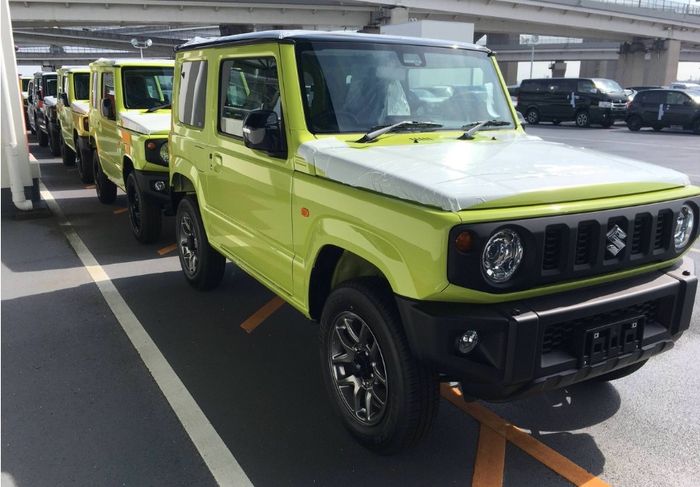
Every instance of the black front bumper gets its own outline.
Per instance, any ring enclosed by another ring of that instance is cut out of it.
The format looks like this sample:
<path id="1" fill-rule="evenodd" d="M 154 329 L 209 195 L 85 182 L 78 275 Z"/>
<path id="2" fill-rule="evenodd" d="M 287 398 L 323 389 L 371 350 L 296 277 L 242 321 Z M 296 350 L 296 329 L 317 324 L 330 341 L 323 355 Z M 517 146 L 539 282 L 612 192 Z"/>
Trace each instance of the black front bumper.
<path id="1" fill-rule="evenodd" d="M 461 382 L 465 394 L 488 400 L 509 400 L 532 393 L 564 387 L 643 360 L 671 348 L 673 344 L 689 326 L 697 285 L 693 261 L 687 257 L 669 269 L 609 284 L 527 300 L 491 305 L 478 305 L 413 301 L 397 296 L 398 306 L 412 350 L 417 357 L 448 379 Z M 595 364 L 581 351 L 580 338 L 586 331 L 641 316 L 643 326 L 635 349 L 613 350 L 606 357 L 596 357 Z M 467 355 L 461 355 L 456 348 L 457 339 L 467 330 L 476 330 L 479 336 L 478 346 Z"/>
<path id="2" fill-rule="evenodd" d="M 169 172 L 133 170 L 139 187 L 148 201 L 161 206 L 167 206 L 171 203 L 168 184 Z M 163 189 L 157 189 L 162 186 Z"/>
<path id="3" fill-rule="evenodd" d="M 591 107 L 590 111 L 591 119 L 591 123 L 601 123 L 618 121 L 622 121 L 626 120 L 627 116 L 627 108 L 607 108 Z"/>

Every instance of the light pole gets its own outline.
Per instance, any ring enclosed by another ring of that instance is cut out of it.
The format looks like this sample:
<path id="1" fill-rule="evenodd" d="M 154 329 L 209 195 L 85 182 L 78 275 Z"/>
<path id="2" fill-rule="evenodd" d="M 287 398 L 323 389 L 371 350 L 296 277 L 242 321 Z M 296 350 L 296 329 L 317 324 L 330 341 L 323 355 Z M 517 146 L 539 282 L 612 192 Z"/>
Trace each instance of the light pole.
<path id="1" fill-rule="evenodd" d="M 131 42 L 132 46 L 139 49 L 141 58 L 143 58 L 143 49 L 145 49 L 151 46 L 152 45 L 152 41 L 150 38 L 143 41 L 139 41 L 137 38 L 132 38 L 130 42 Z"/>
<path id="2" fill-rule="evenodd" d="M 539 36 L 537 35 L 531 35 L 529 39 L 529 42 L 531 46 L 530 67 L 530 79 L 532 79 L 533 75 L 534 62 L 535 52 L 535 44 L 539 42 Z"/>

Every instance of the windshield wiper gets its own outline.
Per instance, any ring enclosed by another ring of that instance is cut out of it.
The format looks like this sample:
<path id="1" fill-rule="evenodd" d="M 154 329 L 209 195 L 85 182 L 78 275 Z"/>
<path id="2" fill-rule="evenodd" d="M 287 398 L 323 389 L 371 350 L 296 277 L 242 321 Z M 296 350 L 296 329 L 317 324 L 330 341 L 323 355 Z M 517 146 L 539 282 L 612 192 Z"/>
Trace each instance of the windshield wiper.
<path id="1" fill-rule="evenodd" d="M 360 143 L 366 143 L 374 140 L 384 134 L 397 131 L 400 129 L 410 128 L 411 129 L 423 129 L 438 128 L 442 127 L 442 124 L 431 122 L 422 122 L 406 120 L 394 124 L 374 129 L 368 132 L 355 142 Z"/>
<path id="2" fill-rule="evenodd" d="M 491 120 L 479 121 L 470 123 L 463 126 L 462 127 L 463 130 L 467 129 L 465 133 L 457 139 L 462 140 L 470 140 L 474 139 L 475 134 L 479 132 L 482 128 L 487 127 L 493 127 L 510 125 L 512 123 L 507 121 L 501 120 L 497 120 L 493 119 Z"/>
<path id="3" fill-rule="evenodd" d="M 151 113 L 161 109 L 170 108 L 171 108 L 171 102 L 170 102 L 159 105 L 157 105 L 147 109 L 146 112 L 147 113 Z"/>

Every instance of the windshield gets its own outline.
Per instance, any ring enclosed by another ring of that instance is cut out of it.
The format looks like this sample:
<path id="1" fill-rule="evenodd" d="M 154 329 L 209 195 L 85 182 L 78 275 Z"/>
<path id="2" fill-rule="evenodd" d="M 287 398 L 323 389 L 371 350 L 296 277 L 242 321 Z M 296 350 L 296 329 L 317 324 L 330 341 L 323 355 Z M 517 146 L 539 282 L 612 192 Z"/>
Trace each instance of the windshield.
<path id="1" fill-rule="evenodd" d="M 622 92 L 623 88 L 615 81 L 607 79 L 593 79 L 596 86 L 601 92 L 606 93 Z"/>
<path id="2" fill-rule="evenodd" d="M 458 129 L 467 124 L 487 120 L 502 120 L 513 126 L 512 114 L 491 60 L 484 52 L 447 48 L 383 44 L 335 42 L 308 42 L 297 45 L 297 55 L 302 85 L 304 107 L 309 130 L 314 133 L 332 133 L 365 132 L 374 128 L 408 120 L 441 124 L 442 130 Z"/>
<path id="3" fill-rule="evenodd" d="M 173 67 L 139 67 L 137 68 L 124 68 L 122 76 L 122 88 L 124 96 L 124 106 L 128 109 L 147 109 L 170 102 L 172 98 L 172 91 L 173 71 Z"/>
<path id="4" fill-rule="evenodd" d="M 45 91 L 42 96 L 51 96 L 55 97 L 57 93 L 57 76 L 51 77 L 44 77 L 44 83 Z"/>
<path id="5" fill-rule="evenodd" d="M 89 73 L 77 73 L 73 75 L 73 80 L 74 88 L 73 86 L 74 96 L 75 100 L 89 100 Z"/>

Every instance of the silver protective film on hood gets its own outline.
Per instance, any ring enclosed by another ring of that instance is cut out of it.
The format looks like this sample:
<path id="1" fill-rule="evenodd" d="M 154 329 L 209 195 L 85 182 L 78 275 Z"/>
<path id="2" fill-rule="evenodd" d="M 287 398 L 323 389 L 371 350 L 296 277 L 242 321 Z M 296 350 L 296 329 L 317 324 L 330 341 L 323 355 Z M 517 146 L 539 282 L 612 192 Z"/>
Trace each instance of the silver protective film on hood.
<path id="1" fill-rule="evenodd" d="M 169 110 L 163 110 L 158 113 L 124 113 L 120 114 L 121 123 L 122 127 L 126 128 L 132 131 L 148 135 L 166 133 L 170 130 L 171 115 Z"/>
<path id="2" fill-rule="evenodd" d="M 522 134 L 507 135 L 499 134 L 498 140 L 478 141 L 451 140 L 434 143 L 420 143 L 386 146 L 371 146 L 353 147 L 336 138 L 324 138 L 304 143 L 299 147 L 298 154 L 317 170 L 317 175 L 352 186 L 363 188 L 399 198 L 455 212 L 502 199 L 532 193 L 618 184 L 655 183 L 661 186 L 688 186 L 690 182 L 687 176 L 676 171 L 630 159 L 565 145 Z"/>

